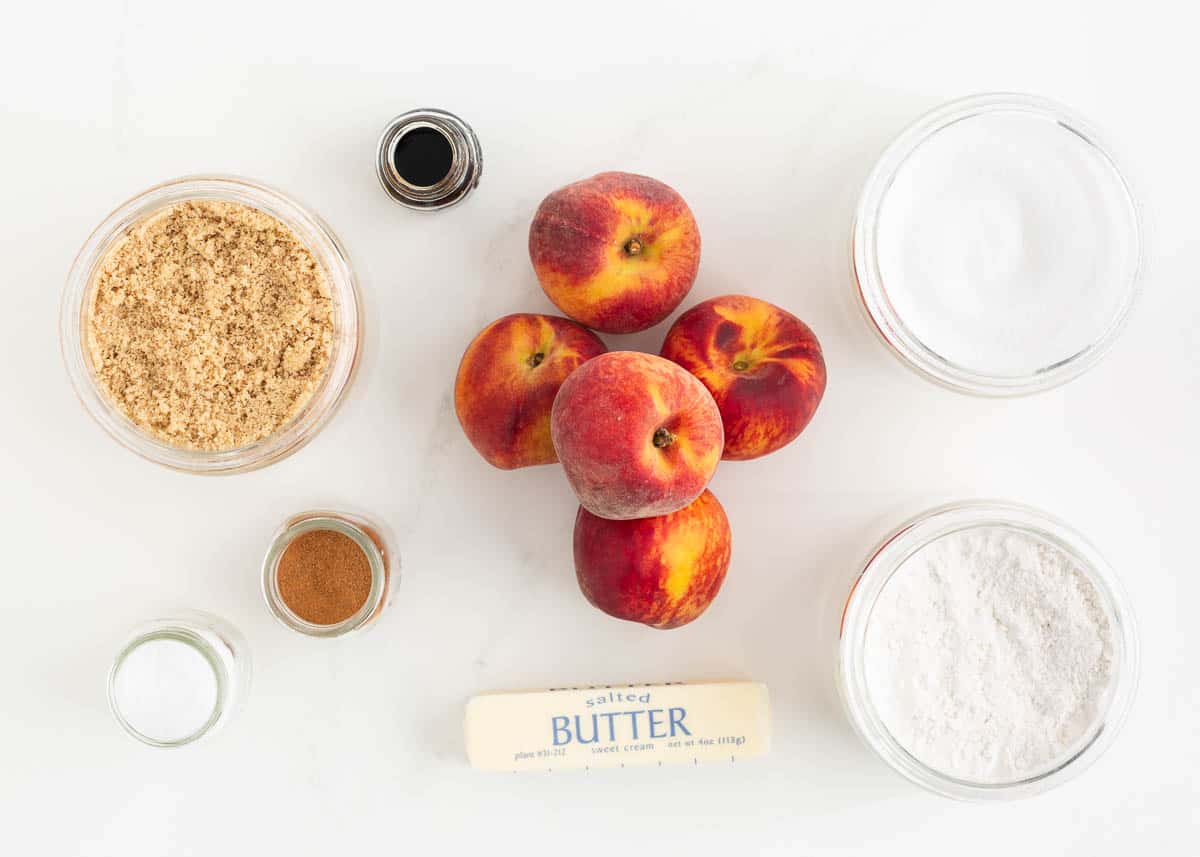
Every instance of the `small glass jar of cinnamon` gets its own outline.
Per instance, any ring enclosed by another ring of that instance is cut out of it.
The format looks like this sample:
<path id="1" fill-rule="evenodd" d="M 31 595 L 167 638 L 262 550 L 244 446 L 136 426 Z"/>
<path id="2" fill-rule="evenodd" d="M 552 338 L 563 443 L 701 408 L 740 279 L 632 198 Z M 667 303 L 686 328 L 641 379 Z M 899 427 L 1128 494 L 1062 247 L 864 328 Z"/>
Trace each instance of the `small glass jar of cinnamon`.
<path id="1" fill-rule="evenodd" d="M 389 600 L 394 578 L 393 553 L 388 546 L 381 526 L 357 515 L 337 511 L 315 510 L 297 515 L 284 522 L 273 538 L 263 563 L 262 588 L 268 608 L 282 624 L 300 633 L 316 637 L 338 637 L 367 627 L 376 620 Z"/>

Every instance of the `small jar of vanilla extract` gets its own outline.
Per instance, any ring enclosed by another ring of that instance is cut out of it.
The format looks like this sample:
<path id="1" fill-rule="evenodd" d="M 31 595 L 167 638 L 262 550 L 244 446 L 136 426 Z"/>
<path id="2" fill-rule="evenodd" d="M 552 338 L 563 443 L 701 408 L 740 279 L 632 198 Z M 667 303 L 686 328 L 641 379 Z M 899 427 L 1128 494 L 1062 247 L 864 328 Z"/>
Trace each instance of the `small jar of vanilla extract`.
<path id="1" fill-rule="evenodd" d="M 446 111 L 427 108 L 407 112 L 391 120 L 383 130 L 377 145 L 376 168 L 381 185 L 394 201 L 416 210 L 440 210 L 461 202 L 478 184 L 482 171 L 482 151 L 474 131 L 462 119 Z"/>

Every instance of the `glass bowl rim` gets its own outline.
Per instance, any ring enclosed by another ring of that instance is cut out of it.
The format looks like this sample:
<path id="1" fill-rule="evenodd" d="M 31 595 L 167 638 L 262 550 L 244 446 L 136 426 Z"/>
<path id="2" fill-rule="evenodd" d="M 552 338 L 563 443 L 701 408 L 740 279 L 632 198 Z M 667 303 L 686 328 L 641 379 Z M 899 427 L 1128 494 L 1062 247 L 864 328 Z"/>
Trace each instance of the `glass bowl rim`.
<path id="1" fill-rule="evenodd" d="M 1143 218 L 1131 183 L 1114 158 L 1112 146 L 1090 122 L 1066 106 L 1044 97 L 1012 92 L 988 92 L 952 100 L 925 112 L 901 131 L 883 150 L 865 181 L 854 213 L 851 244 L 851 270 L 860 308 L 874 333 L 903 363 L 923 377 L 951 390 L 986 397 L 1013 397 L 1045 391 L 1069 382 L 1097 364 L 1112 347 L 1127 323 L 1140 290 L 1144 251 Z M 876 232 L 880 210 L 895 177 L 912 154 L 931 137 L 952 124 L 990 112 L 1022 112 L 1049 118 L 1084 141 L 1102 158 L 1122 194 L 1129 226 L 1128 238 L 1132 251 L 1121 303 L 1104 332 L 1082 350 L 1052 365 L 1025 376 L 997 376 L 965 369 L 940 357 L 911 332 L 891 305 L 878 264 Z"/>
<path id="2" fill-rule="evenodd" d="M 362 304 L 356 277 L 347 252 L 334 231 L 317 214 L 278 189 L 255 180 L 228 174 L 193 174 L 163 181 L 133 196 L 113 209 L 92 231 L 72 262 L 61 300 L 59 326 L 61 354 L 76 395 L 92 419 L 122 446 L 147 460 L 179 471 L 200 474 L 228 474 L 250 471 L 281 460 L 304 446 L 325 426 L 339 406 L 356 373 L 362 345 Z M 320 385 L 298 412 L 266 438 L 232 449 L 211 451 L 172 446 L 149 435 L 110 402 L 92 375 L 83 330 L 96 266 L 125 231 L 158 210 L 189 199 L 219 199 L 243 204 L 271 215 L 293 230 L 325 270 L 337 314 L 330 361 Z"/>
<path id="3" fill-rule="evenodd" d="M 1110 747 L 1127 717 L 1136 694 L 1139 672 L 1139 641 L 1131 602 L 1115 571 L 1089 541 L 1061 520 L 1033 507 L 1005 500 L 973 499 L 944 504 L 922 512 L 888 533 L 871 551 L 847 594 L 839 627 L 837 684 L 843 707 L 856 733 L 882 760 L 908 780 L 936 794 L 961 800 L 996 801 L 1029 797 L 1056 787 L 1081 774 Z M 874 605 L 893 573 L 918 549 L 950 533 L 981 526 L 1009 526 L 1050 542 L 1071 556 L 1099 594 L 1114 625 L 1114 671 L 1106 702 L 1081 746 L 1050 768 L 1017 782 L 984 784 L 958 779 L 926 765 L 903 748 L 882 723 L 874 709 L 864 674 L 865 637 Z"/>

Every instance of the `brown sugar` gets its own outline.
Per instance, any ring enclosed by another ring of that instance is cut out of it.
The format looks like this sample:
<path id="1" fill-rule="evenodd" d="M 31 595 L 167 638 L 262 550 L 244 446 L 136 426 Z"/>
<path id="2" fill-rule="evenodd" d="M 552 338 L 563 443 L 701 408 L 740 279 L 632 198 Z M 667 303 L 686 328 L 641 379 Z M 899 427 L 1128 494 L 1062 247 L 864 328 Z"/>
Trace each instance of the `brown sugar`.
<path id="1" fill-rule="evenodd" d="M 88 347 L 95 375 L 109 400 L 144 431 L 172 446 L 211 451 L 235 449 L 268 437 L 293 417 L 318 389 L 330 362 L 334 309 L 324 271 L 291 228 L 269 214 L 242 204 L 211 200 L 192 200 L 175 204 L 138 223 L 106 254 L 95 277 L 87 330 Z"/>
<path id="2" fill-rule="evenodd" d="M 317 625 L 333 625 L 350 618 L 366 603 L 371 591 L 372 573 L 367 555 L 353 539 L 338 531 L 317 529 L 301 533 L 290 542 L 279 559 L 276 571 L 276 584 L 282 601 L 296 616 L 309 623 Z"/>

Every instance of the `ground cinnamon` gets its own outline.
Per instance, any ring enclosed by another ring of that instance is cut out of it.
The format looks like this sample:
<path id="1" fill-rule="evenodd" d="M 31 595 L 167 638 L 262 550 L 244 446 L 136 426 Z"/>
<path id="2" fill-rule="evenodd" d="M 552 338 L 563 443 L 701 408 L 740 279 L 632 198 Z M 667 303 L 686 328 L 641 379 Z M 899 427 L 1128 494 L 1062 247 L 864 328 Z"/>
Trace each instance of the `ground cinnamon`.
<path id="1" fill-rule="evenodd" d="M 276 580 L 280 597 L 289 610 L 302 620 L 315 625 L 335 625 L 351 617 L 366 603 L 371 591 L 372 575 L 369 560 L 361 547 L 345 534 L 332 530 L 318 529 L 301 533 L 290 542 L 278 561 Z"/>

